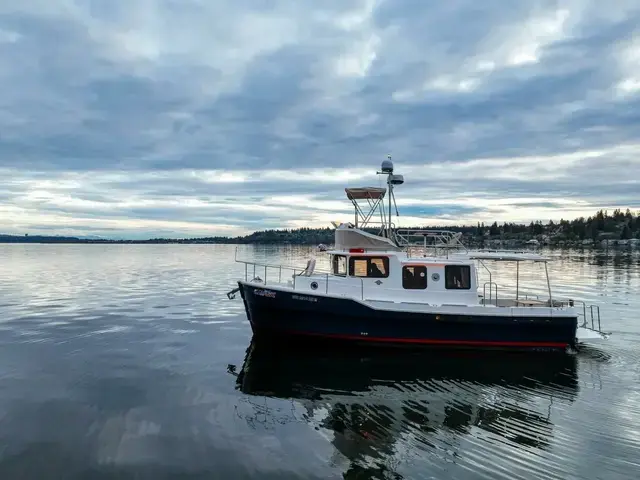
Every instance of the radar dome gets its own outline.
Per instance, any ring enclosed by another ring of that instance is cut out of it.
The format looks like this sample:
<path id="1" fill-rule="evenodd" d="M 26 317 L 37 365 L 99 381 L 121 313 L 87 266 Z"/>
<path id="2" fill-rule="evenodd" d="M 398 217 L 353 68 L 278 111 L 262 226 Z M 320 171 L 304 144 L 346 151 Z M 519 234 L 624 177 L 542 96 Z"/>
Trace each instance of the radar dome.
<path id="1" fill-rule="evenodd" d="M 391 160 L 387 159 L 382 162 L 381 169 L 383 173 L 392 173 L 394 168 Z"/>

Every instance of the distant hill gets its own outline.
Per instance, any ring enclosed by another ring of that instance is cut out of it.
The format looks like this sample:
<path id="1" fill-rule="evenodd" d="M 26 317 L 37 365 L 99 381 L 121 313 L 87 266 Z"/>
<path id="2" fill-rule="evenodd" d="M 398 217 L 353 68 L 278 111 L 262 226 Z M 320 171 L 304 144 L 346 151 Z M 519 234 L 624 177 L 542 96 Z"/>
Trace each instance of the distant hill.
<path id="1" fill-rule="evenodd" d="M 31 235 L 20 236 L 4 234 L 0 234 L 0 243 L 82 243 L 86 240 L 77 237 L 65 236 L 55 236 Z"/>
<path id="2" fill-rule="evenodd" d="M 508 222 L 500 224 L 496 222 L 490 225 L 480 223 L 476 225 L 415 227 L 420 228 L 445 229 L 462 233 L 465 241 L 469 243 L 480 243 L 496 241 L 511 243 L 523 243 L 533 240 L 539 241 L 544 244 L 589 244 L 598 242 L 604 239 L 614 241 L 640 239 L 640 213 L 633 214 L 628 208 L 625 212 L 617 209 L 610 213 L 602 209 L 590 217 L 544 223 L 540 221 L 526 224 Z M 167 243 L 190 244 L 287 244 L 302 245 L 333 244 L 335 231 L 331 228 L 299 228 L 297 229 L 274 229 L 258 231 L 245 236 L 229 237 L 223 236 L 177 239 L 154 238 L 145 240 L 113 240 L 87 237 L 28 235 L 23 236 L 0 234 L 0 243 L 65 243 L 88 244 L 160 244 Z M 375 234 L 377 229 L 366 229 Z"/>

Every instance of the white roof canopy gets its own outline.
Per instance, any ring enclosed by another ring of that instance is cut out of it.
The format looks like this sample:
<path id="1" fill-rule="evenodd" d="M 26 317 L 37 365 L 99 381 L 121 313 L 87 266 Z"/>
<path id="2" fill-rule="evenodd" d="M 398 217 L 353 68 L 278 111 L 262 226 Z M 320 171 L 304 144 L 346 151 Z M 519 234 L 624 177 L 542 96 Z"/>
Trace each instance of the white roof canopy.
<path id="1" fill-rule="evenodd" d="M 345 191 L 349 200 L 353 200 L 370 199 L 376 200 L 384 197 L 386 192 L 386 188 L 370 187 L 358 187 L 356 188 L 345 188 Z"/>

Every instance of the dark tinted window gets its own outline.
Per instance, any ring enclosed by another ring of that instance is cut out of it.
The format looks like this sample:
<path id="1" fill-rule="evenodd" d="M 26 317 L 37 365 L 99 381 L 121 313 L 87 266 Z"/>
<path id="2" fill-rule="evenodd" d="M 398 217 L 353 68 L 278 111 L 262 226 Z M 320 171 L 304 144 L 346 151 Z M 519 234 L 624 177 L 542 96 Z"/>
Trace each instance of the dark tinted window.
<path id="1" fill-rule="evenodd" d="M 467 265 L 447 265 L 445 268 L 445 289 L 471 289 L 470 280 L 470 267 Z"/>
<path id="2" fill-rule="evenodd" d="M 403 289 L 427 289 L 427 268 L 424 266 L 404 266 L 402 273 Z"/>
<path id="3" fill-rule="evenodd" d="M 375 278 L 385 278 L 389 276 L 389 261 L 388 257 L 350 257 L 349 262 L 349 273 L 351 276 Z"/>

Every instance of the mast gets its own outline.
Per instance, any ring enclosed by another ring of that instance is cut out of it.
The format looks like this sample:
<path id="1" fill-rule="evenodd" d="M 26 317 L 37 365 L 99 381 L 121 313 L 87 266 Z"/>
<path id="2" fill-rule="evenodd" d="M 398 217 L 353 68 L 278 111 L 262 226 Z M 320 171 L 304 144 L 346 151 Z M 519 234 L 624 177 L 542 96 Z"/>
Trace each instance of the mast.
<path id="1" fill-rule="evenodd" d="M 395 204 L 394 185 L 399 185 L 404 183 L 404 179 L 402 175 L 394 174 L 394 167 L 391 159 L 391 155 L 388 155 L 387 160 L 384 160 L 381 165 L 381 171 L 375 173 L 387 175 L 387 184 L 389 193 L 388 204 L 388 212 L 387 237 L 391 240 L 395 241 L 395 235 L 393 234 L 391 221 L 392 211 L 392 199 Z"/>
<path id="2" fill-rule="evenodd" d="M 392 205 L 391 205 L 393 194 L 394 196 L 393 190 L 393 186 L 391 183 L 391 173 L 387 177 L 387 182 L 389 194 L 388 199 L 388 238 L 391 239 L 392 237 L 392 232 L 391 228 L 392 222 L 391 220 L 392 216 Z M 389 154 L 388 158 L 391 163 L 391 157 Z"/>

